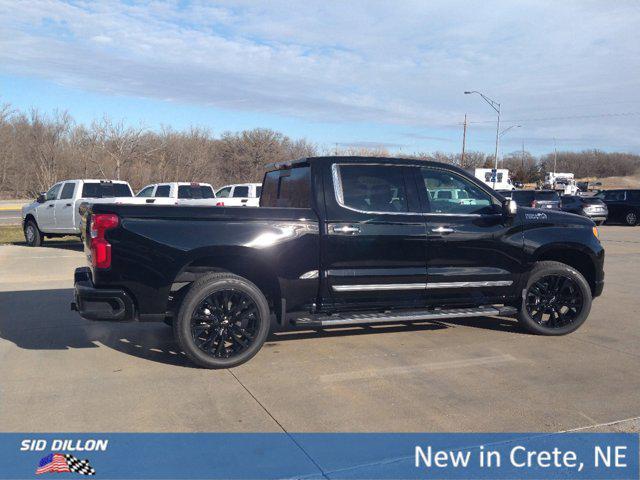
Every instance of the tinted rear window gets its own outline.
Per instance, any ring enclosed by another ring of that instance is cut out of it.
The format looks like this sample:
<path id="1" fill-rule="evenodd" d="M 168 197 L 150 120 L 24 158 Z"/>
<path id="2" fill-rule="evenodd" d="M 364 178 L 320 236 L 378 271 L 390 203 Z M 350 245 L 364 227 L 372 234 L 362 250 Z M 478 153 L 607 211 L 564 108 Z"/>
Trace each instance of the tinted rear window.
<path id="1" fill-rule="evenodd" d="M 593 197 L 584 197 L 580 199 L 587 204 L 603 204 L 603 202 L 601 199 Z"/>
<path id="2" fill-rule="evenodd" d="M 543 201 L 560 201 L 560 198 L 557 192 L 551 191 L 542 191 L 540 192 L 536 192 L 535 195 L 536 200 Z"/>
<path id="3" fill-rule="evenodd" d="M 266 174 L 262 189 L 260 200 L 260 206 L 265 207 L 309 208 L 311 191 L 310 167 L 298 167 L 293 169 L 272 171 Z"/>
<path id="4" fill-rule="evenodd" d="M 84 183 L 82 191 L 82 198 L 101 198 L 124 197 L 132 197 L 133 195 L 128 184 L 102 182 L 100 183 Z"/>
<path id="5" fill-rule="evenodd" d="M 178 188 L 178 199 L 205 199 L 214 198 L 214 193 L 212 187 L 208 186 L 204 186 L 180 185 Z"/>
<path id="6" fill-rule="evenodd" d="M 515 191 L 513 192 L 512 193 L 511 198 L 518 203 L 529 204 L 533 203 L 534 197 L 534 192 L 532 191 Z"/>

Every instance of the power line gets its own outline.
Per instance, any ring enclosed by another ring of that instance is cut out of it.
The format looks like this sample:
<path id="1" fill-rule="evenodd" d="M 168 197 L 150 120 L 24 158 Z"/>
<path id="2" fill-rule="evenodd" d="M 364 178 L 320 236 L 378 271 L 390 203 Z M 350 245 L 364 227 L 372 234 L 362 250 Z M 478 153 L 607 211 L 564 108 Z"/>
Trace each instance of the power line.
<path id="1" fill-rule="evenodd" d="M 549 117 L 533 118 L 514 120 L 504 120 L 504 122 L 521 123 L 533 122 L 540 121 L 561 120 L 580 119 L 599 118 L 622 117 L 635 116 L 640 115 L 640 112 L 623 112 L 619 113 L 590 114 L 586 115 L 578 115 L 555 117 Z M 472 124 L 493 123 L 493 120 L 483 120 L 479 121 L 473 121 L 467 122 Z"/>

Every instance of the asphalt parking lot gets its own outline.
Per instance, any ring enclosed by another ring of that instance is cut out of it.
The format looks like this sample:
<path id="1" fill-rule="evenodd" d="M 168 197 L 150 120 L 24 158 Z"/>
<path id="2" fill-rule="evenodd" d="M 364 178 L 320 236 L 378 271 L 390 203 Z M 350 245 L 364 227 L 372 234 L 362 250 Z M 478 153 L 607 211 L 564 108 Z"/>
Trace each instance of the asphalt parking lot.
<path id="1" fill-rule="evenodd" d="M 178 351 L 169 327 L 163 324 L 103 324 L 86 321 L 70 310 L 74 268 L 86 263 L 78 244 L 56 244 L 36 249 L 10 245 L 0 246 L 0 431 L 285 431 L 298 432 L 337 431 L 558 431 L 581 429 L 604 431 L 640 431 L 640 349 L 638 279 L 640 268 L 640 228 L 603 226 L 600 233 L 607 252 L 605 294 L 595 301 L 588 323 L 572 335 L 557 338 L 539 337 L 522 333 L 511 319 L 479 318 L 443 323 L 424 323 L 411 326 L 383 326 L 335 331 L 272 334 L 260 353 L 248 363 L 232 370 L 210 371 L 192 367 Z"/>

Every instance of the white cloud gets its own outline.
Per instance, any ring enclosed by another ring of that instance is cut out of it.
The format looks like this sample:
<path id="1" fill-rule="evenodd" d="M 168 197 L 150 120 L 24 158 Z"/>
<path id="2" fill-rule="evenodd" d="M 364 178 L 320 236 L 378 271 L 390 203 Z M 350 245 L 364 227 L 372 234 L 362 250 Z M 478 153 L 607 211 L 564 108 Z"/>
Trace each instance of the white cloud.
<path id="1" fill-rule="evenodd" d="M 139 96 L 234 109 L 275 113 L 323 121 L 356 121 L 406 125 L 411 128 L 452 128 L 467 111 L 471 120 L 492 120 L 491 110 L 480 99 L 462 95 L 462 90 L 479 89 L 503 102 L 504 117 L 525 124 L 526 135 L 538 142 L 556 135 L 592 147 L 594 135 L 602 145 L 640 150 L 638 130 L 640 116 L 606 117 L 543 121 L 538 119 L 591 114 L 640 111 L 637 83 L 640 73 L 639 11 L 633 2 L 410 2 L 359 1 L 347 2 L 310 1 L 296 4 L 288 1 L 196 3 L 183 6 L 181 2 L 128 3 L 42 0 L 19 4 L 0 0 L 0 66 L 7 74 L 34 75 L 66 85 L 108 93 Z M 475 124 L 469 133 L 490 128 L 491 124 Z"/>

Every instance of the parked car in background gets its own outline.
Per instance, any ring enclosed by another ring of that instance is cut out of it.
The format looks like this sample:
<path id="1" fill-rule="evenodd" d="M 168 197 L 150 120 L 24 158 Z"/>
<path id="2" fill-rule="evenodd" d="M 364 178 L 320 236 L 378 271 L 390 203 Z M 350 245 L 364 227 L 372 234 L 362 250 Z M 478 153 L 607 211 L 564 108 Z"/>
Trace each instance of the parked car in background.
<path id="1" fill-rule="evenodd" d="M 640 189 L 620 189 L 618 190 L 606 190 L 599 193 L 596 197 L 601 199 L 608 206 L 608 220 L 622 222 L 630 226 L 636 226 L 640 217 Z"/>
<path id="2" fill-rule="evenodd" d="M 259 206 L 262 187 L 262 183 L 247 183 L 243 184 L 228 185 L 217 190 L 216 195 L 217 200 L 216 204 L 220 206 Z"/>
<path id="3" fill-rule="evenodd" d="M 598 225 L 602 224 L 607 219 L 608 213 L 608 209 L 605 203 L 600 198 L 594 197 L 565 195 L 561 197 L 561 208 L 563 211 L 587 217 L 594 221 Z"/>
<path id="4" fill-rule="evenodd" d="M 305 159 L 274 165 L 264 178 L 260 208 L 209 208 L 133 205 L 92 205 L 84 213 L 84 244 L 90 266 L 75 270 L 75 308 L 85 319 L 109 321 L 164 321 L 171 324 L 180 349 L 193 363 L 206 368 L 229 368 L 245 362 L 258 352 L 268 336 L 273 315 L 281 327 L 321 328 L 476 317 L 517 315 L 522 328 L 541 335 L 565 335 L 577 329 L 587 319 L 593 298 L 602 293 L 604 252 L 595 226 L 588 219 L 559 212 L 520 208 L 456 166 L 413 159 L 333 156 Z M 455 191 L 457 199 L 435 195 Z"/>
<path id="5" fill-rule="evenodd" d="M 535 208 L 559 210 L 561 203 L 559 194 L 555 191 L 551 190 L 514 190 L 512 193 L 510 198 L 516 202 L 519 206 L 523 206 Z"/>
<path id="6" fill-rule="evenodd" d="M 80 234 L 80 206 L 83 202 L 100 203 L 119 203 L 130 202 L 134 194 L 128 182 L 115 180 L 83 180 L 69 180 L 56 183 L 46 193 L 40 194 L 34 203 L 23 206 L 22 211 L 22 217 L 23 229 L 26 242 L 29 246 L 40 246 L 46 237 L 50 238 L 60 236 Z"/>
<path id="7" fill-rule="evenodd" d="M 216 205 L 213 187 L 209 184 L 205 183 L 187 182 L 170 182 L 148 185 L 139 191 L 136 197 L 145 199 L 144 203 L 169 205 L 167 204 L 181 205 L 185 204 L 196 205 Z"/>

